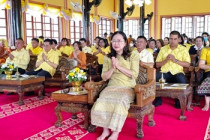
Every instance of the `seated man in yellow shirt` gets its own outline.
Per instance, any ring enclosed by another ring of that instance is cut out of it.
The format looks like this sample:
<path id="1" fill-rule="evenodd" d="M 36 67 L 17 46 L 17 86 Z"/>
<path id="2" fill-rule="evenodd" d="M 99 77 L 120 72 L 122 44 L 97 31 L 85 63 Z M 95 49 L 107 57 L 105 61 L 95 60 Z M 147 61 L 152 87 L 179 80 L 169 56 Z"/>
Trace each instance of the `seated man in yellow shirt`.
<path id="1" fill-rule="evenodd" d="M 59 57 L 57 53 L 52 49 L 52 43 L 51 39 L 45 39 L 44 42 L 44 51 L 38 55 L 38 58 L 36 64 L 37 69 L 36 69 L 33 71 L 28 72 L 25 74 L 32 75 L 45 76 L 45 78 L 49 78 L 53 76 L 55 74 L 57 66 L 58 66 L 59 61 Z"/>
<path id="2" fill-rule="evenodd" d="M 163 73 L 164 79 L 165 79 L 167 83 L 186 83 L 184 74 L 183 67 L 189 67 L 190 65 L 190 58 L 189 53 L 186 47 L 179 45 L 179 41 L 181 36 L 179 32 L 177 31 L 172 31 L 170 34 L 169 45 L 162 47 L 157 57 L 156 62 L 156 66 L 157 68 L 161 68 L 161 72 Z M 160 97 L 159 97 L 155 99 L 155 106 L 158 106 L 162 104 L 162 101 Z M 161 73 L 159 72 L 157 72 L 156 79 L 158 82 L 161 77 Z M 178 100 L 176 100 L 175 107 L 178 108 L 180 107 L 180 104 Z"/>
<path id="3" fill-rule="evenodd" d="M 24 42 L 22 38 L 18 38 L 17 40 L 16 38 L 15 44 L 16 50 L 11 52 L 8 56 L 8 58 L 7 58 L 5 63 L 14 63 L 14 66 L 15 64 L 18 68 L 18 72 L 21 74 L 24 74 L 26 69 L 27 69 L 28 64 L 30 60 L 30 56 L 28 51 L 24 48 Z"/>
<path id="4" fill-rule="evenodd" d="M 86 42 L 87 44 L 87 42 L 85 38 L 82 38 L 79 40 L 82 46 L 82 50 L 84 53 L 88 53 L 91 54 L 91 48 L 87 46 Z"/>
<path id="5" fill-rule="evenodd" d="M 27 48 L 26 48 L 29 52 L 30 56 L 34 56 L 35 54 L 35 56 L 39 55 L 42 51 L 43 50 L 39 45 L 39 40 L 37 38 L 33 38 L 31 41 L 31 46 L 27 46 Z"/>
<path id="6" fill-rule="evenodd" d="M 147 44 L 147 40 L 146 37 L 143 36 L 139 36 L 137 39 L 137 44 L 136 42 L 137 50 L 136 52 L 139 54 L 140 62 L 140 66 L 146 68 L 147 66 L 152 67 L 153 67 L 154 63 L 154 61 L 153 54 L 146 49 Z"/>

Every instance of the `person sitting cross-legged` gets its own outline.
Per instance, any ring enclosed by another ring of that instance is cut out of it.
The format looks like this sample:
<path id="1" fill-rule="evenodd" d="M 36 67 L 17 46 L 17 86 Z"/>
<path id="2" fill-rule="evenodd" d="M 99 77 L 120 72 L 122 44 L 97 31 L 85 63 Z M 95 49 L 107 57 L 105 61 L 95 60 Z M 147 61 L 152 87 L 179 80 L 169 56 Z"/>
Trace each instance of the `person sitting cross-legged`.
<path id="1" fill-rule="evenodd" d="M 21 74 L 23 74 L 27 71 L 25 71 L 28 65 L 30 60 L 30 56 L 28 51 L 24 48 L 24 42 L 22 38 L 18 38 L 17 40 L 16 38 L 15 44 L 16 50 L 11 52 L 11 53 L 8 54 L 8 58 L 7 58 L 5 63 L 12 63 L 18 67 L 18 72 Z M 15 71 L 12 73 L 15 74 Z"/>
<path id="2" fill-rule="evenodd" d="M 37 59 L 36 66 L 37 68 L 35 70 L 25 73 L 29 75 L 45 76 L 45 78 L 49 78 L 53 76 L 55 74 L 57 66 L 58 66 L 59 60 L 59 56 L 57 52 L 56 54 L 56 51 L 52 49 L 52 40 L 50 39 L 45 39 L 44 42 L 44 48 L 43 52 L 39 54 Z M 34 94 L 34 92 L 30 92 L 30 93 L 27 94 L 29 95 Z"/>
<path id="3" fill-rule="evenodd" d="M 28 51 L 24 48 L 24 42 L 22 38 L 18 38 L 17 40 L 16 38 L 15 44 L 16 50 L 15 50 L 10 53 L 8 52 L 10 51 L 7 51 L 8 57 L 9 58 L 7 58 L 5 63 L 12 63 L 18 67 L 18 71 L 20 74 L 24 74 L 26 71 L 26 69 L 28 65 L 30 60 L 30 56 Z M 9 95 L 13 94 L 13 92 L 8 92 L 7 95 Z M 13 71 L 13 74 L 17 73 L 15 72 L 17 71 Z"/>
<path id="4" fill-rule="evenodd" d="M 161 68 L 161 72 L 159 71 L 157 72 L 156 79 L 158 82 L 161 77 L 161 73 L 162 71 L 165 80 L 169 83 L 186 83 L 184 74 L 183 67 L 189 67 L 190 65 L 190 57 L 187 49 L 181 45 L 179 45 L 179 41 L 181 36 L 179 32 L 177 31 L 172 31 L 170 34 L 169 45 L 167 45 L 161 48 L 156 60 L 156 66 L 157 68 Z M 158 106 L 162 104 L 162 100 L 161 97 L 157 97 L 154 102 L 154 106 Z M 175 106 L 176 108 L 180 108 L 180 104 L 178 100 L 179 99 L 176 99 Z"/>
<path id="5" fill-rule="evenodd" d="M 43 52 L 39 54 L 37 59 L 36 66 L 38 68 L 33 71 L 28 72 L 25 74 L 32 75 L 45 76 L 45 78 L 49 78 L 53 76 L 55 74 L 57 66 L 58 66 L 59 60 L 59 56 L 52 48 L 52 43 L 51 39 L 45 39 L 44 42 L 44 48 Z"/>

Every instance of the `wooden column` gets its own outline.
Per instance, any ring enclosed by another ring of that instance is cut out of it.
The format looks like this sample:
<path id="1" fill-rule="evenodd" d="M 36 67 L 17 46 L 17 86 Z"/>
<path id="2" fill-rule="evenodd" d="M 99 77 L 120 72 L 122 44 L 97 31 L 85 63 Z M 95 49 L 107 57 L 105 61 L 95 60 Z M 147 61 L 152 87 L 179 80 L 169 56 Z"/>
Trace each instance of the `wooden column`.
<path id="1" fill-rule="evenodd" d="M 145 9 L 145 5 L 144 3 L 142 7 L 140 7 L 140 25 L 139 23 L 140 27 L 139 29 L 140 33 L 138 33 L 142 36 L 144 36 L 144 19 Z"/>
<path id="2" fill-rule="evenodd" d="M 117 23 L 118 25 L 118 29 L 119 31 L 123 31 L 123 27 L 124 15 L 124 0 L 119 0 L 119 15 L 120 17 L 117 22 L 119 23 Z"/>
<path id="3" fill-rule="evenodd" d="M 11 22 L 10 26 L 11 32 L 11 45 L 14 45 L 15 44 L 15 40 L 18 38 L 22 37 L 22 30 L 21 26 L 22 16 L 21 1 L 22 0 L 12 0 L 11 3 Z"/>
<path id="4" fill-rule="evenodd" d="M 90 16 L 89 3 L 90 5 L 89 0 L 82 0 L 82 5 L 84 6 L 83 15 L 83 37 L 86 38 L 87 42 L 88 44 L 89 42 L 89 38 L 90 24 Z"/>

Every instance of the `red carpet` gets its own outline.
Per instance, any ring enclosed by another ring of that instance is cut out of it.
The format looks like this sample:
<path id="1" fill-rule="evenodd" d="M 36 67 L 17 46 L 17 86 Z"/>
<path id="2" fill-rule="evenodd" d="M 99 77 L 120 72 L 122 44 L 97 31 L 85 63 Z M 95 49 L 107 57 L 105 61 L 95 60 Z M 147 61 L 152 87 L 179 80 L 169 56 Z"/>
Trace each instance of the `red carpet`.
<path id="1" fill-rule="evenodd" d="M 83 114 L 80 113 L 78 114 L 79 118 L 75 120 L 70 119 L 71 114 L 63 113 L 63 126 L 58 128 L 54 127 L 54 123 L 57 121 L 55 114 L 54 109 L 57 103 L 47 96 L 44 100 L 40 100 L 36 97 L 38 96 L 24 97 L 25 105 L 21 106 L 17 104 L 18 99 L 18 95 L 10 95 L 0 94 L 0 140 L 36 140 L 48 139 L 55 140 L 76 140 L 80 139 L 85 140 L 89 140 L 96 139 L 100 135 L 102 130 L 101 128 L 97 128 L 95 133 L 88 133 L 82 126 L 84 118 Z M 186 111 L 185 114 L 187 117 L 187 121 L 181 121 L 178 119 L 180 114 L 180 109 L 175 109 L 173 106 L 173 100 L 169 99 L 164 99 L 162 106 L 156 108 L 154 119 L 156 121 L 156 125 L 153 127 L 149 127 L 147 124 L 147 118 L 145 117 L 143 129 L 144 133 L 144 140 L 203 140 L 204 137 L 209 138 L 210 132 L 210 124 L 207 128 L 210 114 L 210 111 L 206 112 L 201 111 L 201 107 L 194 107 L 194 110 L 190 112 Z M 128 118 L 119 137 L 119 140 L 132 140 L 136 139 L 136 122 L 134 119 Z M 52 90 L 50 88 L 47 92 Z"/>
<path id="2" fill-rule="evenodd" d="M 143 129 L 144 133 L 144 140 L 203 140 L 204 138 L 210 114 L 210 111 L 206 112 L 203 112 L 200 107 L 194 107 L 193 106 L 194 110 L 190 112 L 186 110 L 185 115 L 187 116 L 187 120 L 185 121 L 181 121 L 178 119 L 180 114 L 180 109 L 175 109 L 173 104 L 175 100 L 167 99 L 169 98 L 163 100 L 163 105 L 160 106 L 156 108 L 155 113 L 154 119 L 156 123 L 157 124 L 153 127 L 149 127 L 147 121 L 148 123 L 147 118 L 145 118 L 144 123 Z M 136 135 L 136 122 L 133 118 L 128 118 L 119 137 L 119 140 L 137 140 Z M 96 133 L 89 133 L 89 134 L 82 138 L 82 140 L 88 140 L 95 139 L 101 134 L 102 130 L 101 128 L 97 128 Z"/>
<path id="3" fill-rule="evenodd" d="M 205 136 L 204 140 L 210 140 L 210 117 L 209 119 L 208 126 L 207 127 Z"/>

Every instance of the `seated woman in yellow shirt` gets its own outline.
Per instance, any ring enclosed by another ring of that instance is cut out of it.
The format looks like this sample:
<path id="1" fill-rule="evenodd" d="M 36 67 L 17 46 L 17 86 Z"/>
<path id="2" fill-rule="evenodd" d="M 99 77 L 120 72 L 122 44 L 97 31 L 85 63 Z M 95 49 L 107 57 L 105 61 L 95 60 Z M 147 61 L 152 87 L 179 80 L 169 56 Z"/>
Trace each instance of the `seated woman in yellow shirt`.
<path id="1" fill-rule="evenodd" d="M 203 48 L 201 52 L 201 55 L 199 63 L 199 67 L 204 70 L 205 70 L 204 76 L 203 78 L 204 80 L 198 90 L 198 94 L 204 94 L 205 96 L 205 106 L 201 109 L 204 111 L 208 111 L 209 107 L 210 99 L 210 48 Z"/>
<path id="2" fill-rule="evenodd" d="M 80 42 L 79 41 L 75 41 L 73 44 L 74 48 L 74 52 L 68 57 L 71 58 L 75 59 L 78 63 L 78 67 L 81 69 L 86 70 L 86 54 L 82 51 L 82 47 Z"/>
<path id="3" fill-rule="evenodd" d="M 60 48 L 59 49 L 61 52 L 62 56 L 64 56 L 69 57 L 72 53 L 74 50 L 73 46 L 70 45 L 68 39 L 66 38 L 62 38 L 61 43 L 62 44 Z"/>
<path id="4" fill-rule="evenodd" d="M 109 50 L 107 47 L 108 47 L 108 43 L 106 39 L 102 38 L 100 38 L 99 41 L 98 46 L 98 50 L 94 50 L 96 51 L 92 54 L 95 55 L 98 57 L 98 65 L 99 63 L 98 68 L 98 72 L 101 74 L 103 66 L 103 60 L 105 55 L 108 54 Z"/>

